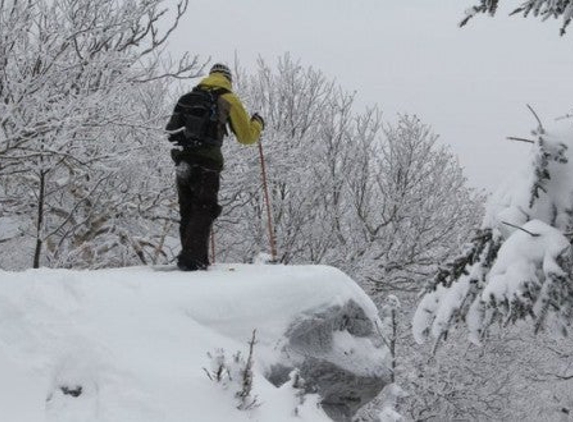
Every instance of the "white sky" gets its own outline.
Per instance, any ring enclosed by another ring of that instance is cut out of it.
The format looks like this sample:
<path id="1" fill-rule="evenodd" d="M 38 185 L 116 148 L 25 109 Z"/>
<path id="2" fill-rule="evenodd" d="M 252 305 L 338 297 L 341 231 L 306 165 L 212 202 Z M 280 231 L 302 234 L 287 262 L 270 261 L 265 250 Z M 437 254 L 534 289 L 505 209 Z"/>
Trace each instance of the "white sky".
<path id="1" fill-rule="evenodd" d="M 170 47 L 175 54 L 184 51 L 232 64 L 236 52 L 242 65 L 248 69 L 253 67 L 259 54 L 269 63 L 286 52 L 306 65 L 320 69 L 329 77 L 334 78 L 348 91 L 357 91 L 357 105 L 379 104 L 387 121 L 395 121 L 397 113 L 416 114 L 440 136 L 440 141 L 449 145 L 458 156 L 472 185 L 491 189 L 512 170 L 512 162 L 526 159 L 529 145 L 505 140 L 506 136 L 527 136 L 536 123 L 525 104 L 530 103 L 547 125 L 555 118 L 573 110 L 573 26 L 565 37 L 559 37 L 560 20 L 542 23 L 538 20 L 506 16 L 520 1 L 509 1 L 494 19 L 478 15 L 463 30 L 457 27 L 465 9 L 478 2 L 470 0 L 191 0 L 187 15 L 173 36 Z"/>

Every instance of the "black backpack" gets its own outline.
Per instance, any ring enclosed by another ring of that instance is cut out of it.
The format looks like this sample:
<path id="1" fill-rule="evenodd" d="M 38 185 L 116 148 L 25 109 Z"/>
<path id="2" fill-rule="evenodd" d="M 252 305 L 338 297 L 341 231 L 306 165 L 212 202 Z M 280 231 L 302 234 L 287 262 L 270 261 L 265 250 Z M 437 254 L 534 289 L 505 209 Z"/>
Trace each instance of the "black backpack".
<path id="1" fill-rule="evenodd" d="M 230 91 L 224 88 L 214 89 L 210 90 L 197 86 L 189 93 L 181 97 L 176 107 L 176 111 L 182 117 L 180 122 L 185 128 L 183 132 L 184 138 L 180 142 L 184 147 L 201 146 L 222 146 L 224 130 L 221 126 L 218 102 L 219 96 Z"/>

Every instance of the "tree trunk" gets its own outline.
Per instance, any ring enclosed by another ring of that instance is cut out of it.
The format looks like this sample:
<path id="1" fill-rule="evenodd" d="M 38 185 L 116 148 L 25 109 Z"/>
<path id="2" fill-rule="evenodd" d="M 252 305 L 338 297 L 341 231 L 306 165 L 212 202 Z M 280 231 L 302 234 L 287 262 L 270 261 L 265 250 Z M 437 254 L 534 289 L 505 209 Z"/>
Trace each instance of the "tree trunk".
<path id="1" fill-rule="evenodd" d="M 397 329 L 396 310 L 392 309 L 391 313 L 392 335 L 390 343 L 391 363 L 391 382 L 395 384 L 396 358 L 396 349 L 397 333 Z"/>
<path id="2" fill-rule="evenodd" d="M 43 244 L 42 237 L 42 229 L 44 212 L 45 190 L 45 182 L 46 172 L 42 171 L 40 173 L 40 180 L 38 200 L 37 215 L 36 238 L 36 243 L 33 262 L 33 268 L 38 269 L 40 266 L 40 261 Z"/>

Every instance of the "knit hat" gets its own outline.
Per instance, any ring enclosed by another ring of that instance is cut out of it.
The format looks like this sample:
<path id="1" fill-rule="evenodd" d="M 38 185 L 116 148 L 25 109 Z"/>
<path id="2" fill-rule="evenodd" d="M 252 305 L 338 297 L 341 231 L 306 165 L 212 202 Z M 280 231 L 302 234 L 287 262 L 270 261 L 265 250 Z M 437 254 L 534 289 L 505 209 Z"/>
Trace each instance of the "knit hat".
<path id="1" fill-rule="evenodd" d="M 232 81 L 232 75 L 230 69 L 226 65 L 219 63 L 215 63 L 211 68 L 209 74 L 216 73 L 220 73 L 224 75 L 231 83 Z"/>

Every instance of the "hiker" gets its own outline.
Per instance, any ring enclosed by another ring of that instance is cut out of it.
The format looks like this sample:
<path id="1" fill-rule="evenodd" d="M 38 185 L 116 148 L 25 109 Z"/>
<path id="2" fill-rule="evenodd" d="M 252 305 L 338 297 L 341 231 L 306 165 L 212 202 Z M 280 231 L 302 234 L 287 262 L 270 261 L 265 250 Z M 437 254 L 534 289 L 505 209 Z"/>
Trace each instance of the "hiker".
<path id="1" fill-rule="evenodd" d="M 209 76 L 205 78 L 190 92 L 180 98 L 166 127 L 169 141 L 181 147 L 172 149 L 171 154 L 176 166 L 176 180 L 180 211 L 180 236 L 182 249 L 178 257 L 177 267 L 185 271 L 205 270 L 209 266 L 208 247 L 210 234 L 213 222 L 221 214 L 221 207 L 218 203 L 218 196 L 220 177 L 224 162 L 221 148 L 224 136 L 228 135 L 227 122 L 239 142 L 246 145 L 256 143 L 265 125 L 262 117 L 256 113 L 249 117 L 241 101 L 232 91 L 232 75 L 229 68 L 223 64 L 214 64 L 210 70 Z"/>

